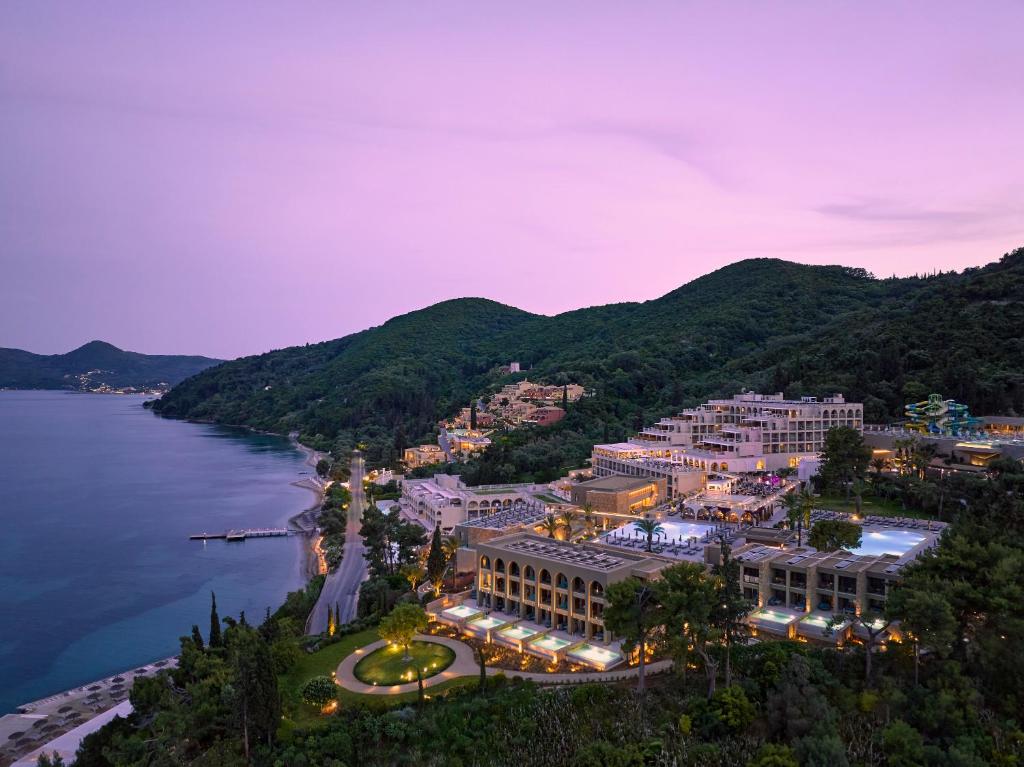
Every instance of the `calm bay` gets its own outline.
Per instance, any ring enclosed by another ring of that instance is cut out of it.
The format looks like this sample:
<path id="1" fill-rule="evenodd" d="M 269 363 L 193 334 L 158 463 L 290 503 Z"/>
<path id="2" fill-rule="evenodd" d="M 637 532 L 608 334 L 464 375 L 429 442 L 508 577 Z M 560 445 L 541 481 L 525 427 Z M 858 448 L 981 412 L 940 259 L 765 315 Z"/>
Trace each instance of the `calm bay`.
<path id="1" fill-rule="evenodd" d="M 176 653 L 178 638 L 196 625 L 208 632 L 210 592 L 215 590 L 221 616 L 245 613 L 252 623 L 304 582 L 302 539 L 274 538 L 233 543 L 188 541 L 189 534 L 238 528 L 278 526 L 313 502 L 311 491 L 292 485 L 310 471 L 302 455 L 284 438 L 159 418 L 142 407 L 143 397 L 36 391 L 0 391 L 0 713 L 10 712 L 17 705 Z"/>

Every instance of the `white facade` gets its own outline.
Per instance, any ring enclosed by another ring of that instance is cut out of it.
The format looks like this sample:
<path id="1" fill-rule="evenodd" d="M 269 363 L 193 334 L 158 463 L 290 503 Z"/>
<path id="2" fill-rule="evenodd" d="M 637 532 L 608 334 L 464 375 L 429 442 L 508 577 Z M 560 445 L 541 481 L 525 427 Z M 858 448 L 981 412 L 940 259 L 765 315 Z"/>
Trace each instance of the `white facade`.
<path id="1" fill-rule="evenodd" d="M 439 525 L 445 532 L 450 532 L 456 525 L 507 509 L 543 507 L 545 503 L 533 494 L 549 492 L 546 486 L 523 484 L 469 487 L 457 475 L 437 474 L 432 479 L 404 480 L 400 507 L 405 516 L 413 518 L 429 530 Z"/>
<path id="2" fill-rule="evenodd" d="M 833 427 L 843 425 L 863 431 L 863 404 L 849 403 L 839 394 L 821 399 L 807 397 L 797 400 L 785 400 L 782 394 L 743 393 L 726 400 L 713 400 L 696 408 L 688 409 L 646 428 L 626 443 L 594 446 L 592 463 L 595 475 L 642 472 L 639 476 L 655 476 L 651 467 L 662 464 L 709 472 L 729 472 L 738 473 L 796 468 L 802 460 L 816 458 L 823 448 L 826 432 Z M 676 496 L 681 492 L 672 485 L 669 495 Z"/>

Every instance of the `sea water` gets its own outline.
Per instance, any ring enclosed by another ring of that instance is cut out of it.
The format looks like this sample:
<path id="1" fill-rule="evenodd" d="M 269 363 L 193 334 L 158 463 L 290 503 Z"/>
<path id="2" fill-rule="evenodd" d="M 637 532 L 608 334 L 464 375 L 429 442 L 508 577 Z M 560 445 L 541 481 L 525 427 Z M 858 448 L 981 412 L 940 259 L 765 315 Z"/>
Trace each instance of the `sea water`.
<path id="1" fill-rule="evenodd" d="M 189 634 L 193 623 L 208 633 L 211 591 L 215 591 L 221 617 L 242 612 L 254 624 L 304 582 L 300 538 L 255 539 L 239 543 L 189 541 L 189 534 L 248 527 L 283 526 L 287 518 L 311 505 L 312 493 L 292 484 L 311 470 L 286 438 L 160 418 L 142 407 L 144 397 L 44 391 L 0 391 L 0 711 L 176 653 L 180 636 Z"/>

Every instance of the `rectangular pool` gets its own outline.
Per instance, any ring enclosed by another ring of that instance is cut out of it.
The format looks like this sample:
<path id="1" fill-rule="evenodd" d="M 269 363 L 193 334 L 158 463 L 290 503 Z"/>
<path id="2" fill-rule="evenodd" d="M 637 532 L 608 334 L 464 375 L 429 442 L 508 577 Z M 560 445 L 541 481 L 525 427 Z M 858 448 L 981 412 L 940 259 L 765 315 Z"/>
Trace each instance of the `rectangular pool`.
<path id="1" fill-rule="evenodd" d="M 451 620 L 462 620 L 473 617 L 482 613 L 479 609 L 472 608 L 462 604 L 443 610 L 441 614 L 442 616 Z"/>
<path id="2" fill-rule="evenodd" d="M 513 626 L 508 628 L 502 629 L 498 632 L 499 636 L 510 641 L 519 642 L 526 640 L 538 634 L 539 631 L 522 626 Z"/>
<path id="3" fill-rule="evenodd" d="M 907 530 L 865 530 L 862 535 L 861 545 L 857 548 L 850 550 L 852 554 L 877 556 L 887 554 L 898 556 L 902 556 L 921 543 L 926 540 L 926 536 L 920 533 Z"/>
<path id="4" fill-rule="evenodd" d="M 622 661 L 622 655 L 618 652 L 586 643 L 566 653 L 566 658 L 578 661 L 602 670 L 609 668 Z"/>
<path id="5" fill-rule="evenodd" d="M 820 615 L 816 614 L 807 616 L 800 621 L 800 627 L 806 627 L 822 631 L 826 629 L 833 616 L 829 615 Z M 839 632 L 848 625 L 848 621 L 843 620 L 832 628 L 834 632 Z"/>
<path id="6" fill-rule="evenodd" d="M 777 624 L 781 626 L 786 626 L 797 620 L 799 616 L 769 609 L 762 609 L 751 613 L 750 617 L 754 619 Z"/>
<path id="7" fill-rule="evenodd" d="M 493 617 L 487 616 L 471 620 L 466 623 L 466 628 L 485 632 L 492 629 L 502 626 L 509 622 Z"/>
<path id="8" fill-rule="evenodd" d="M 529 643 L 529 647 L 551 653 L 556 653 L 573 644 L 569 641 L 548 635 Z"/>

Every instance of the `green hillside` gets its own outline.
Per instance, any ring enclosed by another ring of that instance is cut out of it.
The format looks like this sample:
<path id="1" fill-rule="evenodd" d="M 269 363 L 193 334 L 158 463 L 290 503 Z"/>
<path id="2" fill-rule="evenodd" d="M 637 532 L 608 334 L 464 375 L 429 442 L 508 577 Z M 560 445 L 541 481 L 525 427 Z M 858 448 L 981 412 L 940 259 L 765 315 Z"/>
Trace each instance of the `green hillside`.
<path id="1" fill-rule="evenodd" d="M 835 266 L 808 266 L 771 259 L 746 260 L 706 275 L 653 301 L 586 308 L 551 317 L 533 315 L 483 299 L 456 299 L 398 317 L 380 326 L 327 343 L 285 349 L 220 365 L 177 386 L 155 406 L 164 415 L 247 425 L 279 432 L 298 430 L 308 443 L 341 451 L 358 442 L 366 443 L 370 461 L 389 461 L 404 443 L 432 437 L 436 422 L 465 405 L 470 396 L 512 379 L 497 377 L 496 366 L 518 359 L 533 378 L 584 383 L 598 394 L 578 404 L 557 428 L 512 434 L 467 473 L 481 482 L 528 476 L 542 478 L 583 460 L 594 440 L 623 438 L 642 423 L 715 395 L 728 395 L 746 387 L 798 396 L 841 392 L 865 403 L 869 421 L 898 416 L 904 402 L 937 390 L 963 400 L 980 413 L 1024 413 L 1024 249 L 983 268 L 924 277 L 878 280 L 861 270 Z"/>
<path id="2" fill-rule="evenodd" d="M 162 385 L 173 385 L 222 361 L 205 357 L 172 355 L 149 355 L 124 351 L 103 341 L 92 341 L 68 353 L 56 355 L 39 355 L 17 349 L 0 349 L 0 388 L 21 389 L 57 389 L 90 390 L 101 387 L 150 389 Z"/>

